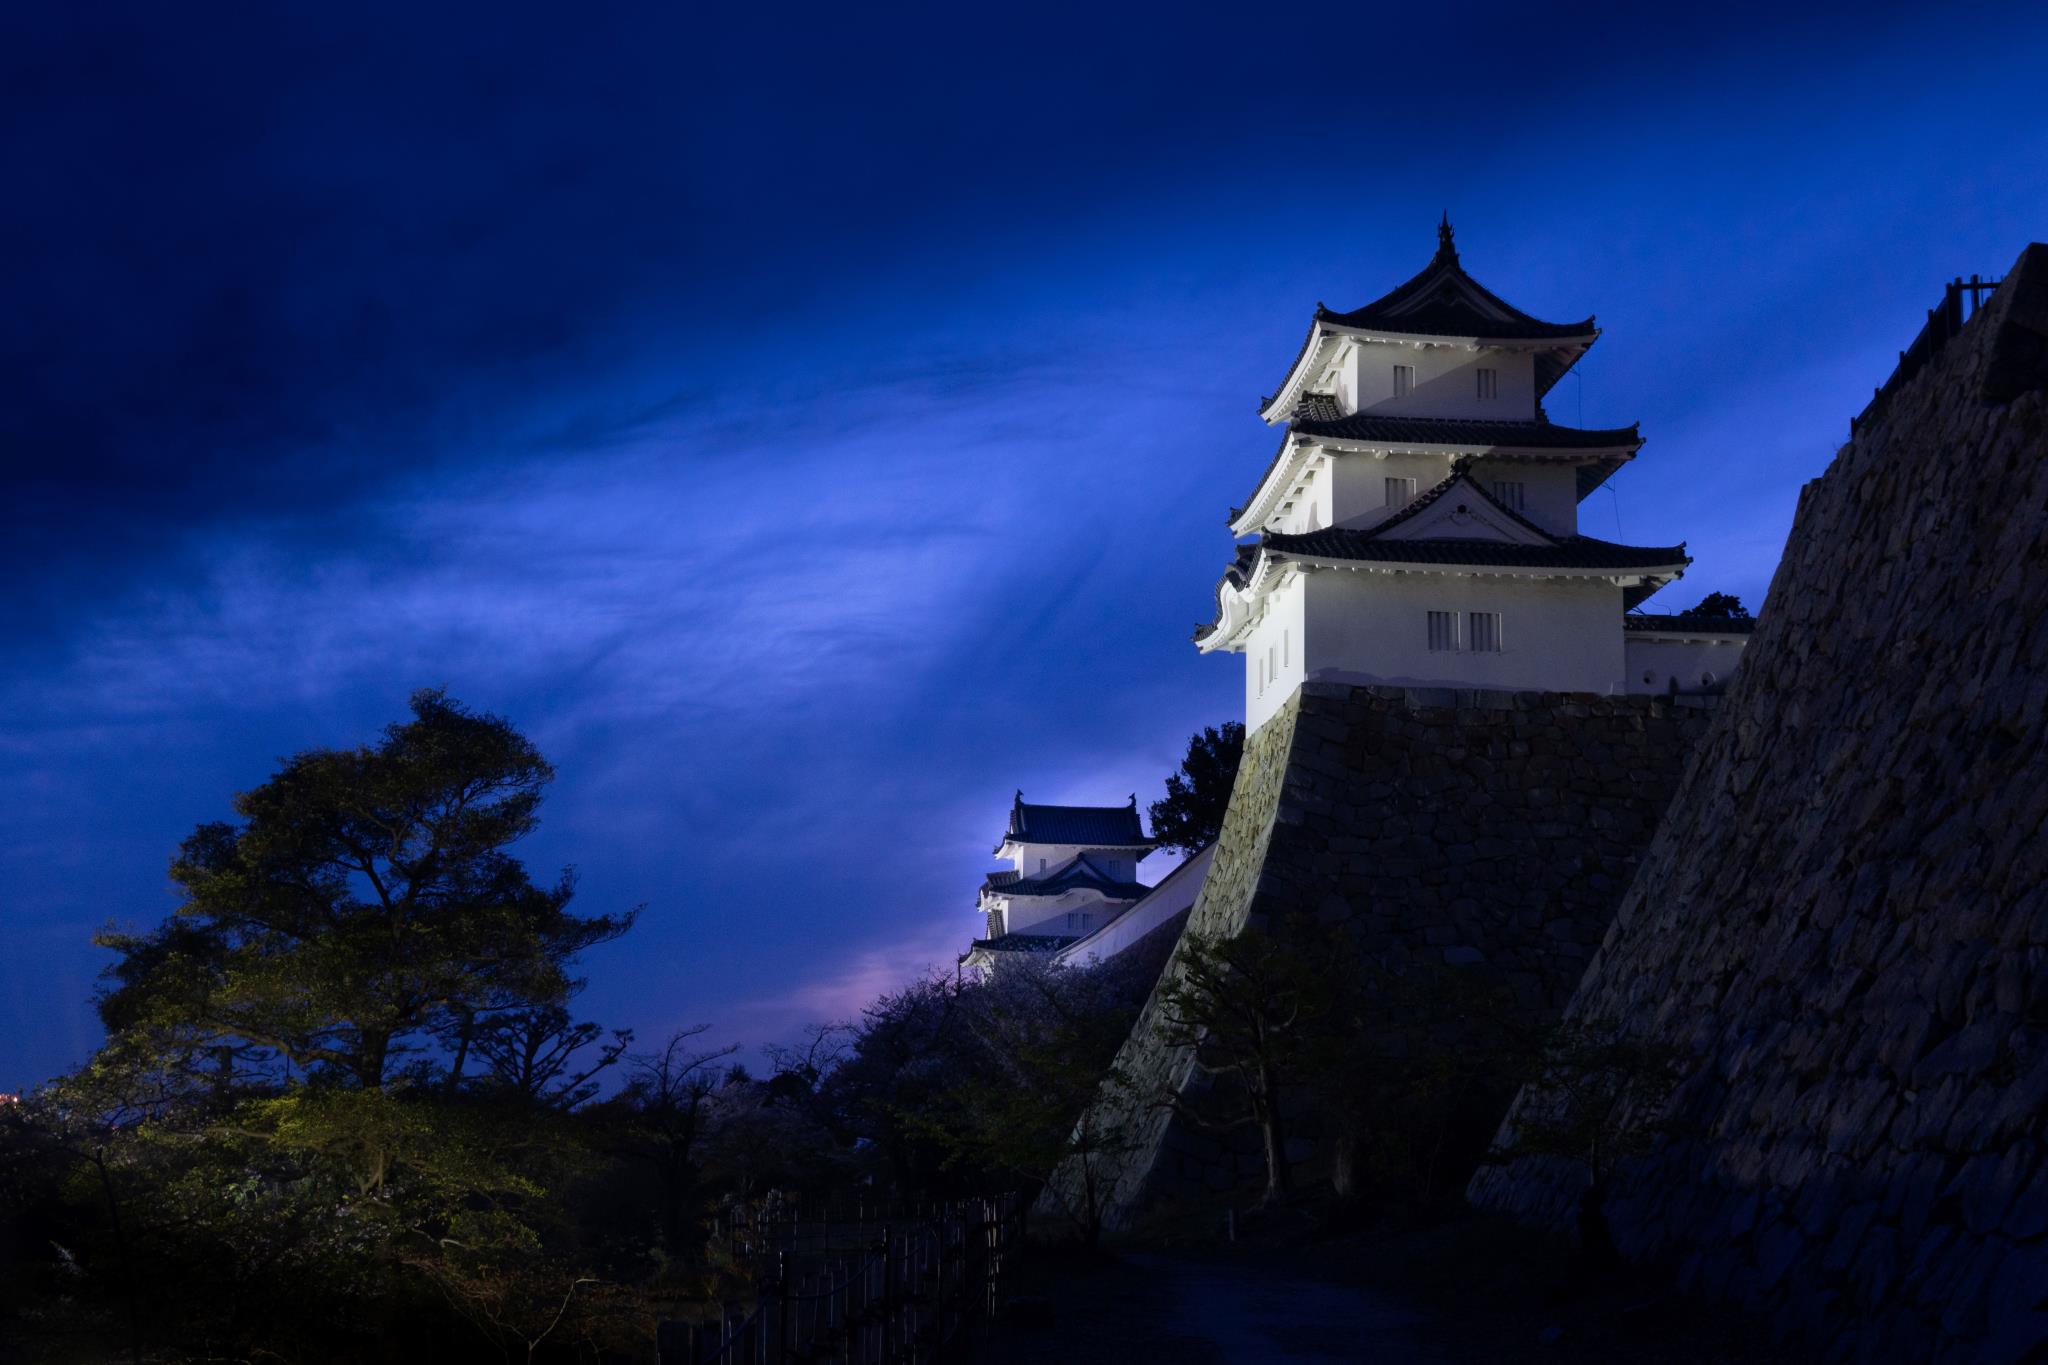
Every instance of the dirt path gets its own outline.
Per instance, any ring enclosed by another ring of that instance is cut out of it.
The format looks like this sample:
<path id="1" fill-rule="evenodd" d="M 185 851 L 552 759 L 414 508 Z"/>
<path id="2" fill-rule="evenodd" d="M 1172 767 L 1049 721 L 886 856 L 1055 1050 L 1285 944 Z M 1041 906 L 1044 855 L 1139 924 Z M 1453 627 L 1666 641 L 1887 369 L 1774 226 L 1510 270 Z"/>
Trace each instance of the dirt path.
<path id="1" fill-rule="evenodd" d="M 1413 1330 L 1427 1318 L 1363 1288 L 1304 1278 L 1293 1268 L 1262 1266 L 1239 1256 L 1215 1257 L 1183 1252 L 1132 1252 L 1092 1272 L 1033 1287 L 1050 1290 L 1043 1301 L 1030 1294 L 1019 1311 L 1019 1326 L 993 1345 L 981 1359 L 1000 1364 L 1058 1360 L 1072 1365 L 1143 1365 L 1168 1358 L 1178 1365 L 1221 1365 L 1225 1362 L 1265 1361 L 1285 1365 L 1370 1361 L 1378 1365 L 1401 1365 L 1445 1359 L 1418 1347 Z"/>
<path id="2" fill-rule="evenodd" d="M 1320 1365 L 1331 1362 L 1409 1365 L 1538 1360 L 1547 1365 L 1810 1365 L 1806 1353 L 1774 1343 L 1765 1327 L 1732 1309 L 1687 1302 L 1640 1277 L 1590 1286 L 1574 1281 L 1568 1252 L 1500 1225 L 1469 1220 L 1415 1233 L 1376 1233 L 1312 1243 L 1128 1249 L 1098 1260 L 1041 1248 L 1022 1256 L 1008 1280 L 1010 1308 L 976 1357 L 977 1365 L 1239 1365 L 1243 1362 Z"/>

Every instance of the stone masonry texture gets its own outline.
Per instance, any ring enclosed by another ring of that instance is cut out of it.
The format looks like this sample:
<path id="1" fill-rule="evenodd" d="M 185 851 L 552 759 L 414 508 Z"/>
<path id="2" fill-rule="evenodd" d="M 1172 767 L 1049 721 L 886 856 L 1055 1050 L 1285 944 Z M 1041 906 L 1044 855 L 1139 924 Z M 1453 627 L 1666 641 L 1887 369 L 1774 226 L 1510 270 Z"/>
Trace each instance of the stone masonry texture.
<path id="1" fill-rule="evenodd" d="M 1676 1047 L 1688 1067 L 1656 1147 L 1616 1172 L 1606 1207 L 1623 1254 L 1669 1265 L 1691 1292 L 1772 1315 L 1784 1330 L 1843 1360 L 2011 1362 L 2048 1360 L 2048 734 L 2048 247 L 2033 245 L 1956 340 L 1873 415 L 1806 491 L 1757 636 L 1569 1011 L 1573 1017 Z M 1473 1202 L 1554 1226 L 1570 1226 L 1584 1173 L 1555 1159 L 1511 1158 L 1523 1097 L 1497 1139 L 1506 1164 L 1484 1168 L 1470 1186 Z"/>
<path id="2" fill-rule="evenodd" d="M 1711 699 L 1416 690 L 1309 683 L 1249 739 L 1212 867 L 1189 918 L 1189 928 L 1216 936 L 1261 931 L 1297 911 L 1350 922 L 1364 951 L 1397 970 L 1408 964 L 1446 964 L 1497 974 L 1531 1018 L 1555 1019 L 1599 942 L 1716 703 Z M 1130 1090 L 1108 1090 L 1100 1103 L 1124 1115 L 1139 1130 L 1135 1149 L 1118 1170 L 1110 1224 L 1123 1227 L 1156 1197 L 1240 1184 L 1263 1169 L 1256 1146 L 1233 1148 L 1173 1120 L 1149 1098 L 1193 1085 L 1190 1053 L 1162 1039 L 1156 990 L 1118 1057 Z"/>

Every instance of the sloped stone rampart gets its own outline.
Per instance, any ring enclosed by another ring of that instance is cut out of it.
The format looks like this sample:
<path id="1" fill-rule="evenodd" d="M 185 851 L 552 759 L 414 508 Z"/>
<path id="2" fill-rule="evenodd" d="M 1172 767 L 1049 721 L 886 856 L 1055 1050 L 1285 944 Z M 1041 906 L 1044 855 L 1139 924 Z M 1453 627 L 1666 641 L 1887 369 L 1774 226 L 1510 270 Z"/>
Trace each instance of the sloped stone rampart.
<path id="1" fill-rule="evenodd" d="M 1569 1011 L 1676 1047 L 1691 1067 L 1670 1108 L 1671 1132 L 1650 1155 L 1621 1167 L 1606 1203 L 1623 1254 L 1668 1262 L 1689 1290 L 1765 1312 L 1846 1360 L 2010 1362 L 2048 1358 L 2048 773 L 2048 247 L 2035 244 L 1965 331 L 1864 426 L 1804 494 L 1764 618 L 1724 706 Z M 1469 1191 L 1476 1204 L 1569 1228 L 1585 1176 L 1562 1162 L 1526 1158 L 1480 1172 Z M 1501 1132 L 1509 1156 L 1524 1097 Z"/>
<path id="2" fill-rule="evenodd" d="M 1714 705 L 1713 700 L 1380 688 L 1311 682 L 1249 739 L 1214 861 L 1189 919 L 1189 929 L 1228 937 L 1301 911 L 1351 921 L 1366 952 L 1395 969 L 1413 963 L 1462 965 L 1499 974 L 1531 1017 L 1555 1017 L 1596 946 Z M 1239 1183 L 1260 1170 L 1260 1155 L 1184 1129 L 1148 1099 L 1189 1085 L 1192 1055 L 1163 1041 L 1156 990 L 1119 1056 L 1119 1070 L 1136 1084 L 1102 1099 L 1137 1126 L 1139 1141 L 1119 1174 L 1112 1224 L 1123 1224 L 1157 1195 Z"/>

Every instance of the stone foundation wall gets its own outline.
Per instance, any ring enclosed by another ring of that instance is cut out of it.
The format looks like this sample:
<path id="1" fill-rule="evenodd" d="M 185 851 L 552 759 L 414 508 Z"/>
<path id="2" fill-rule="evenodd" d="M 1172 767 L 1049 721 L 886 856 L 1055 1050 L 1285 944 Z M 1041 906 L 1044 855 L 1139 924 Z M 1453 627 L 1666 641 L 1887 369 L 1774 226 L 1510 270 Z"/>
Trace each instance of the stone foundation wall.
<path id="1" fill-rule="evenodd" d="M 1380 688 L 1311 682 L 1250 738 L 1213 864 L 1189 920 L 1190 929 L 1228 937 L 1302 910 L 1353 924 L 1363 949 L 1385 965 L 1447 964 L 1498 974 L 1530 1018 L 1555 1018 L 1596 947 L 1715 704 L 1713 700 Z M 1261 1170 L 1261 1156 L 1184 1128 L 1143 1098 L 1189 1086 L 1192 1056 L 1162 1039 L 1155 990 L 1118 1060 L 1139 1096 L 1109 1095 L 1102 1102 L 1128 1115 L 1143 1139 L 1121 1171 L 1114 1223 L 1123 1224 L 1155 1197 L 1196 1188 L 1234 1185 Z"/>
<path id="2" fill-rule="evenodd" d="M 1804 495 L 1767 612 L 1721 711 L 1569 1012 L 1677 1047 L 1689 1065 L 1662 1145 L 1619 1171 L 1606 1203 L 1623 1254 L 1670 1263 L 1687 1289 L 1765 1312 L 1844 1359 L 2007 1362 L 2048 1359 L 2048 734 L 2048 247 L 2033 245 L 1966 331 L 1869 421 Z M 1480 1172 L 1469 1193 L 1476 1204 L 1570 1227 L 1584 1173 L 1559 1162 L 1524 1159 Z M 1517 1110 L 1510 1113 L 1499 1148 L 1512 1158 Z"/>

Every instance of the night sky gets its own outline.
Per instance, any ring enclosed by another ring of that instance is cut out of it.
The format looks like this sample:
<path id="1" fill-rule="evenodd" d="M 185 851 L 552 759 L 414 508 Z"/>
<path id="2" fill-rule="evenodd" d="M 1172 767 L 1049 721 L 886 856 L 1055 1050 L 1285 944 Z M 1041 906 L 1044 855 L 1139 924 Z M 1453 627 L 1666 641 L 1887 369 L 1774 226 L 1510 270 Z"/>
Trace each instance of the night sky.
<path id="1" fill-rule="evenodd" d="M 1194 728 L 1239 714 L 1242 666 L 1189 646 L 1231 547 L 1223 515 L 1249 491 L 1276 441 L 1253 407 L 1282 377 L 1318 299 L 1352 308 L 1420 269 L 1448 210 L 1467 269 L 1538 317 L 1597 316 L 1606 336 L 1548 403 L 1557 421 L 1645 428 L 1639 460 L 1581 508 L 1589 533 L 1651 545 L 1688 541 L 1696 566 L 1654 606 L 1675 611 L 1715 588 L 1761 601 L 1803 481 L 1818 474 L 1950 275 L 1998 272 L 2048 227 L 2048 17 L 2035 6 L 1830 14 L 1664 6 L 1113 7 L 607 7 L 155 6 L 14 6 L 0 28 L 1 449 L 9 467 L 0 538 L 0 1090 L 33 1084 L 90 1054 L 98 924 L 154 922 L 175 905 L 164 871 L 177 841 L 298 748 L 367 742 L 429 684 L 517 722 L 561 769 L 528 862 L 579 867 L 585 909 L 648 906 L 639 929 L 588 957 L 587 1014 L 651 1037 L 696 1021 L 757 1047 L 956 955 L 977 927 L 972 895 L 1010 801 L 1150 802 Z"/>

